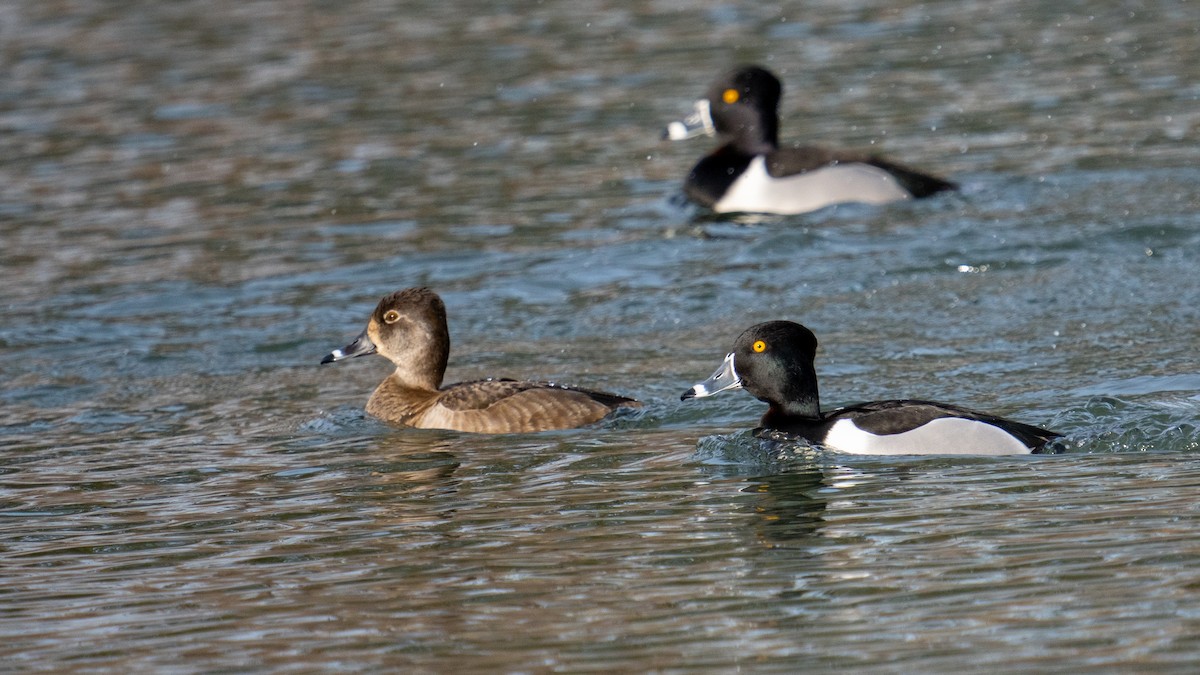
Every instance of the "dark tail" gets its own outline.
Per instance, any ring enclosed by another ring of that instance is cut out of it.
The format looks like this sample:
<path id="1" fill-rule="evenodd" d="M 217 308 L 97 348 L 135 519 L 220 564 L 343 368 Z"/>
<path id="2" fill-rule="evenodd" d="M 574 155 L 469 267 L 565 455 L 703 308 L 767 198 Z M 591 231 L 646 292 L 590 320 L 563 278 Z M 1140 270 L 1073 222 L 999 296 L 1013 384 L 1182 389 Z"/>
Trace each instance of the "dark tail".
<path id="1" fill-rule="evenodd" d="M 956 191 L 959 186 L 952 182 L 938 177 L 923 173 L 899 164 L 877 157 L 872 157 L 869 163 L 887 171 L 895 177 L 902 187 L 912 194 L 914 198 L 925 198 L 944 191 Z"/>

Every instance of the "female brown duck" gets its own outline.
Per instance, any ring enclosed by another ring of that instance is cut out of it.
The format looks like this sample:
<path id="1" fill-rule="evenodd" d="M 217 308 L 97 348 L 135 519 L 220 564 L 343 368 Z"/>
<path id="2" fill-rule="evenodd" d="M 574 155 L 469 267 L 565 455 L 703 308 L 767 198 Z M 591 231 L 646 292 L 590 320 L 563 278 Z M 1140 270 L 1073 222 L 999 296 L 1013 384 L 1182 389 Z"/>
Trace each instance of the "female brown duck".
<path id="1" fill-rule="evenodd" d="M 437 294 L 426 288 L 409 288 L 385 296 L 376 307 L 365 330 L 350 344 L 329 354 L 322 360 L 323 364 L 379 352 L 397 367 L 375 390 L 365 407 L 367 412 L 386 421 L 421 428 L 431 428 L 483 433 L 513 433 L 572 428 L 598 421 L 618 407 L 638 407 L 640 403 L 630 398 L 548 382 L 518 381 L 507 379 L 489 379 L 441 386 L 449 356 L 450 342 L 444 303 Z"/>

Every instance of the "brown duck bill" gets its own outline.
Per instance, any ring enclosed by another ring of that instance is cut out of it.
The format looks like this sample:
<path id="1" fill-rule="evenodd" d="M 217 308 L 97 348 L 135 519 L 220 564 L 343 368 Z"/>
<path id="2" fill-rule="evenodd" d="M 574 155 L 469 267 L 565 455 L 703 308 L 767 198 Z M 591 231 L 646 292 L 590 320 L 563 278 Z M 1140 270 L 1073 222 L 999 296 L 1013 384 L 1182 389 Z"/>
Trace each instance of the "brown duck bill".
<path id="1" fill-rule="evenodd" d="M 322 359 L 321 364 L 325 364 L 361 356 L 369 355 L 377 353 L 376 345 L 372 342 L 365 329 L 355 340 L 346 346 L 340 349 L 336 349 Z"/>
<path id="2" fill-rule="evenodd" d="M 681 395 L 681 400 L 711 396 L 726 390 L 742 387 L 742 381 L 736 370 L 734 362 L 734 354 L 731 352 L 726 356 L 721 365 L 708 379 L 691 387 Z"/>

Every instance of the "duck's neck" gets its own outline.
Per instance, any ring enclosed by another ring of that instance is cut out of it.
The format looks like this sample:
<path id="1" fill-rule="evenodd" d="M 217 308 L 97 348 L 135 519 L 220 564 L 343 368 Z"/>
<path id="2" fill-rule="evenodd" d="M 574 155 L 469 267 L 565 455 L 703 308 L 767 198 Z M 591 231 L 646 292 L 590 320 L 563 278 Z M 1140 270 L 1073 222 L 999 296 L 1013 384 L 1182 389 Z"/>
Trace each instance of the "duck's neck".
<path id="1" fill-rule="evenodd" d="M 740 152 L 750 155 L 768 154 L 778 148 L 778 119 L 764 119 L 765 115 L 760 115 L 746 108 L 734 112 L 721 131 L 728 139 L 729 144 Z"/>
<path id="2" fill-rule="evenodd" d="M 432 392 L 440 389 L 448 362 L 450 347 L 450 338 L 444 323 L 432 327 L 428 335 L 414 336 L 405 350 L 391 357 L 397 369 L 387 378 L 381 386 L 388 385 L 399 389 Z"/>
<path id="3" fill-rule="evenodd" d="M 786 383 L 779 394 L 773 398 L 768 415 L 794 419 L 820 420 L 821 416 L 818 385 L 815 369 L 809 364 L 803 364 L 786 379 Z"/>
<path id="4" fill-rule="evenodd" d="M 440 388 L 442 378 L 441 373 L 427 372 L 417 372 L 401 368 L 398 368 L 380 384 L 381 388 L 386 386 L 390 389 L 402 391 L 437 392 Z"/>
<path id="5" fill-rule="evenodd" d="M 366 407 L 368 413 L 389 421 L 411 425 L 414 420 L 418 419 L 429 409 L 436 397 L 436 388 L 418 387 L 408 386 L 393 374 L 380 383 L 371 396 Z"/>
<path id="6" fill-rule="evenodd" d="M 762 120 L 762 142 L 767 145 L 773 150 L 778 148 L 778 118 Z"/>
<path id="7" fill-rule="evenodd" d="M 740 152 L 752 156 L 769 154 L 777 149 L 777 144 L 773 130 L 764 130 L 770 132 L 761 137 L 755 129 L 745 129 L 733 138 L 731 145 Z"/>

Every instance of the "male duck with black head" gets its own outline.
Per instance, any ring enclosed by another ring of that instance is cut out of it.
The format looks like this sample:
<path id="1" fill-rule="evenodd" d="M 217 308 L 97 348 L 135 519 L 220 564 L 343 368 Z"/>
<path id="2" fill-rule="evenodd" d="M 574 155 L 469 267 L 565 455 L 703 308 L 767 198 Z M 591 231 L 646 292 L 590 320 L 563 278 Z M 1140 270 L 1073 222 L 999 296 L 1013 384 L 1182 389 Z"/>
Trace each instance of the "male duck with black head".
<path id="1" fill-rule="evenodd" d="M 489 379 L 442 386 L 442 382 L 448 361 L 450 342 L 444 303 L 437 294 L 426 288 L 411 288 L 389 294 L 380 301 L 362 334 L 350 344 L 325 356 L 321 364 L 377 353 L 389 359 L 397 368 L 375 390 L 366 404 L 366 412 L 386 421 L 413 427 L 483 433 L 517 433 L 573 428 L 599 421 L 618 407 L 640 407 L 639 401 L 621 396 L 548 382 Z"/>
<path id="2" fill-rule="evenodd" d="M 773 321 L 754 325 L 741 334 L 717 371 L 708 379 L 685 391 L 681 399 L 704 397 L 740 387 L 770 405 L 758 431 L 779 432 L 840 452 L 868 455 L 960 454 L 983 455 L 1030 454 L 1040 452 L 1058 433 L 950 404 L 919 400 L 888 400 L 857 404 L 822 413 L 820 406 L 814 360 L 818 344 L 815 335 L 802 325 L 787 321 Z"/>
<path id="3" fill-rule="evenodd" d="M 772 73 L 758 66 L 743 66 L 717 79 L 689 117 L 669 124 L 664 136 L 675 141 L 702 135 L 719 135 L 726 142 L 697 163 L 686 179 L 684 190 L 689 199 L 718 213 L 801 214 L 841 203 L 880 204 L 923 197 L 958 188 L 955 184 L 873 155 L 811 146 L 778 146 L 778 110 L 783 86 Z"/>

